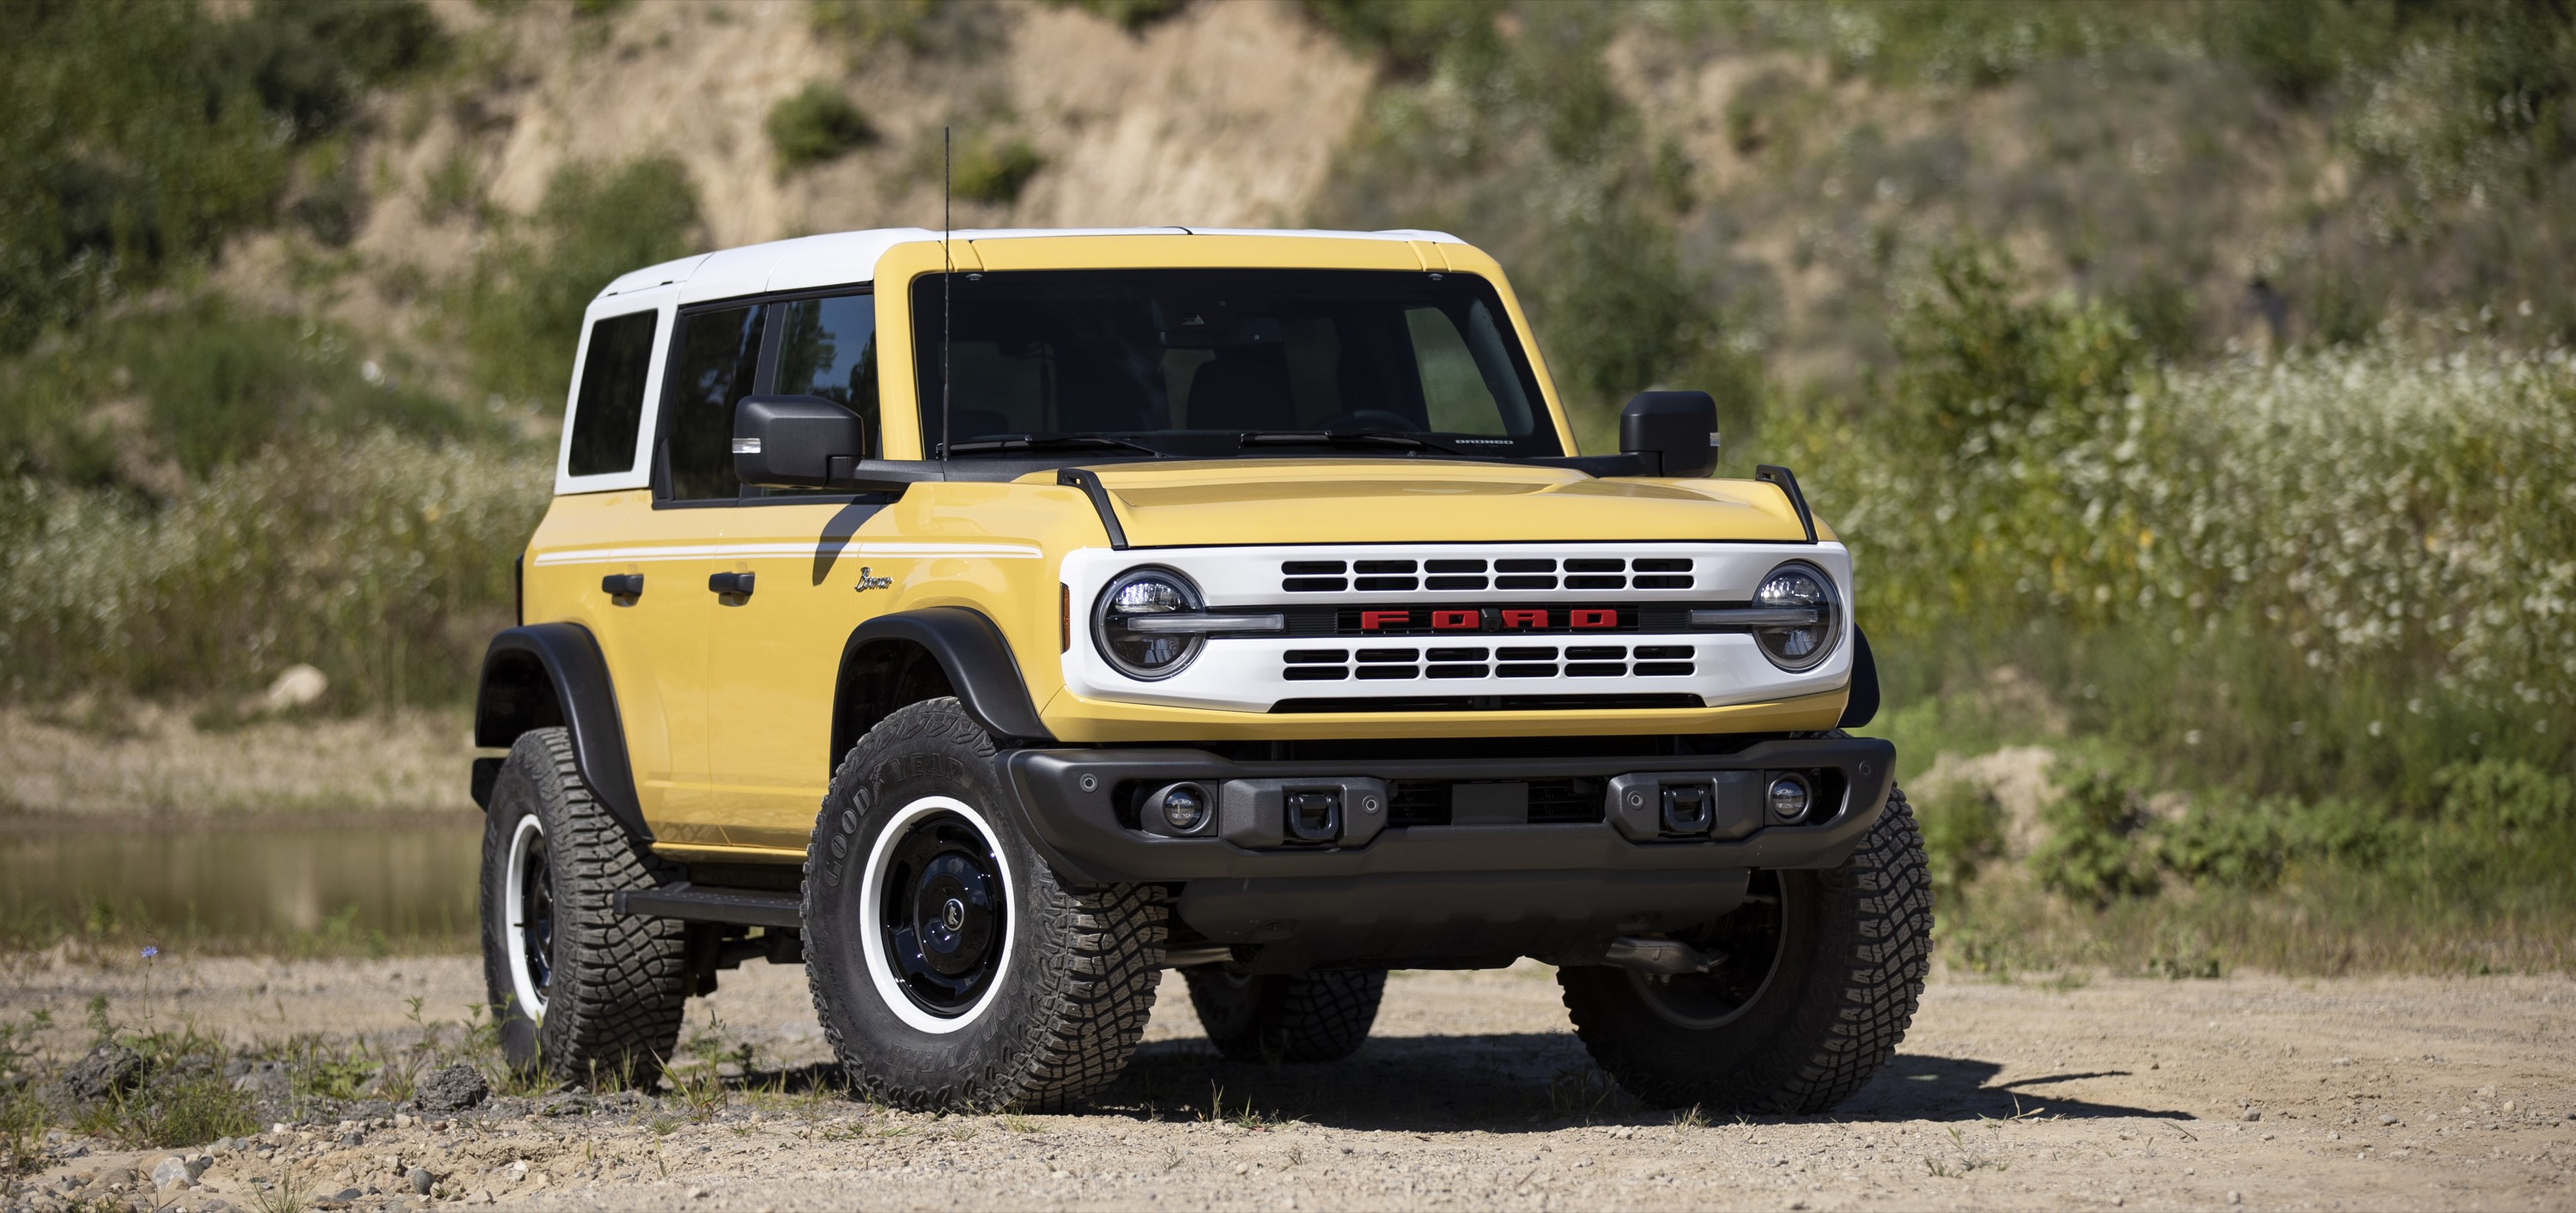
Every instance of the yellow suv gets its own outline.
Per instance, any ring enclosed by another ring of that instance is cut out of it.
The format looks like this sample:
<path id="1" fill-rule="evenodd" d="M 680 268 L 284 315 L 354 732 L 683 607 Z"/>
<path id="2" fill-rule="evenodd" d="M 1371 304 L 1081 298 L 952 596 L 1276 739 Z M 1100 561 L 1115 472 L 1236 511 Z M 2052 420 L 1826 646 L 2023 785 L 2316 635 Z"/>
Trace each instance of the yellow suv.
<path id="1" fill-rule="evenodd" d="M 674 1047 L 684 1001 L 748 959 L 804 964 L 823 1026 L 857 1093 L 912 1108 L 1068 1107 L 1117 1075 L 1144 1028 L 1164 968 L 1179 968 L 1210 1039 L 1229 1056 L 1325 1061 L 1362 1046 L 1390 968 L 1552 963 L 1592 1056 L 1644 1101 L 1769 1112 L 1818 1112 L 1853 1094 L 1892 1054 L 1920 997 L 1931 916 L 1924 856 L 1885 742 L 1844 735 L 1876 710 L 1876 674 L 1851 614 L 1851 560 L 1781 468 L 1716 480 L 1715 405 L 1701 392 L 1643 392 L 1621 414 L 1621 452 L 1581 455 L 1522 312 L 1493 259 L 1443 233 L 1169 230 L 848 232 L 722 251 L 627 273 L 590 304 L 567 405 L 554 502 L 521 557 L 519 623 L 492 641 L 477 702 L 474 794 L 488 813 L 480 904 L 490 997 L 513 1060 L 568 1078 L 646 1077 Z"/>

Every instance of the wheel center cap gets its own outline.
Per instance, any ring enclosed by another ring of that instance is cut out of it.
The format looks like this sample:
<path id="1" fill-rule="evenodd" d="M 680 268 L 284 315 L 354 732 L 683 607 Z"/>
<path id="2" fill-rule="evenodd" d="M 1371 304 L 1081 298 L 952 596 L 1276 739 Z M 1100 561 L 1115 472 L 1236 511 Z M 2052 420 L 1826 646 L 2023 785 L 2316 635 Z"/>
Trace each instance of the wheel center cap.
<path id="1" fill-rule="evenodd" d="M 942 908 L 943 925 L 950 931 L 957 931 L 963 928 L 966 916 L 966 908 L 961 900 L 953 897 L 946 900 Z"/>

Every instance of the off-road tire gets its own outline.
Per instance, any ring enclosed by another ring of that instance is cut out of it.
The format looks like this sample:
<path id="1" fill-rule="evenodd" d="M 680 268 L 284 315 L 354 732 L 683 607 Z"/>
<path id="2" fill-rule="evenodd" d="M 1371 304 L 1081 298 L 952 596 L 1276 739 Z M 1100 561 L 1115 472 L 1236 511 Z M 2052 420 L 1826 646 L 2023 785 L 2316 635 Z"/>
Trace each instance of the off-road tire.
<path id="1" fill-rule="evenodd" d="M 1226 1058 L 1240 1062 L 1308 1063 L 1341 1060 L 1353 1054 L 1364 1044 L 1379 1007 L 1388 974 L 1383 970 L 1332 970 L 1283 975 L 1249 975 L 1230 965 L 1200 965 L 1183 970 L 1197 1015 L 1210 1040 Z"/>
<path id="2" fill-rule="evenodd" d="M 617 891 L 654 888 L 673 873 L 613 817 L 581 779 L 566 729 L 557 727 L 527 731 L 517 739 L 494 782 L 487 819 L 480 884 L 480 911 L 487 989 L 505 1058 L 513 1067 L 595 1085 L 627 1081 L 649 1085 L 676 1045 L 690 984 L 681 923 L 667 919 L 620 916 L 613 904 Z M 512 839 L 528 816 L 542 829 L 554 911 L 549 981 L 541 1021 L 520 1004 L 512 970 L 507 907 Z"/>
<path id="3" fill-rule="evenodd" d="M 850 751 L 835 774 L 808 847 L 802 898 L 807 971 L 816 1012 L 854 1095 L 913 1110 L 992 1111 L 1010 1107 L 1047 1112 L 1075 1107 L 1121 1072 L 1136 1047 L 1153 1007 L 1167 930 L 1167 893 L 1158 885 L 1081 886 L 1062 881 L 1018 830 L 991 738 L 949 697 L 902 707 L 871 729 Z M 962 1026 L 935 1033 L 916 1026 L 890 1000 L 897 998 L 871 969 L 865 932 L 879 931 L 882 907 L 866 905 L 861 891 L 888 826 L 932 797 L 946 797 L 972 808 L 1003 871 L 1009 932 L 1002 937 L 988 997 L 959 1016 Z"/>
<path id="4" fill-rule="evenodd" d="M 1892 1056 L 1919 1004 L 1928 966 L 1933 915 L 1927 860 L 1917 825 L 1901 790 L 1891 789 L 1884 812 L 1844 864 L 1835 870 L 1778 873 L 1783 913 L 1790 929 L 1770 981 L 1730 1021 L 1715 1027 L 1684 1027 L 1650 1005 L 1637 977 L 1621 969 L 1589 966 L 1560 969 L 1559 979 L 1576 1031 L 1597 1063 L 1636 1098 L 1658 1107 L 1698 1106 L 1712 1113 L 1809 1114 L 1831 1109 L 1866 1086 Z"/>

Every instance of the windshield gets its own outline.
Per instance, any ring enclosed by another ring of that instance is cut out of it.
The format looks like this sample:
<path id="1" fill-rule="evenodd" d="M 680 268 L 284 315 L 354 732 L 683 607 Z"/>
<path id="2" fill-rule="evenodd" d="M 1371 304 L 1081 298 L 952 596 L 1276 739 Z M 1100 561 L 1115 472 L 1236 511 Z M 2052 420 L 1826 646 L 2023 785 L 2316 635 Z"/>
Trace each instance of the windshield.
<path id="1" fill-rule="evenodd" d="M 1318 453 L 1521 458 L 1563 454 L 1527 364 L 1492 286 L 1475 276 L 1391 271 L 1232 270 L 1018 271 L 956 274 L 953 297 L 943 300 L 943 275 L 923 275 L 912 287 L 923 434 L 933 451 L 941 441 L 943 362 L 955 376 L 950 410 L 957 458 L 1057 449 L 1215 457 Z M 943 350 L 943 309 L 954 319 L 954 341 Z"/>

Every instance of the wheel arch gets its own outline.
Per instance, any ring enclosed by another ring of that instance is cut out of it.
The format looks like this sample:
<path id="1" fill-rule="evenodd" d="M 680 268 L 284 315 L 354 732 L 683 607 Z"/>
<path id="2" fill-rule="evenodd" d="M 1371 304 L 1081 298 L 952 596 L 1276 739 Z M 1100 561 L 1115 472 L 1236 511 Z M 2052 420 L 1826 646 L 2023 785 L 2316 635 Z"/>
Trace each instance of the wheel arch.
<path id="1" fill-rule="evenodd" d="M 641 814 L 611 680 L 600 648 L 588 629 L 567 621 L 510 627 L 496 635 L 487 650 L 476 694 L 474 740 L 477 747 L 507 749 L 530 730 L 560 726 L 567 729 L 581 777 L 598 801 L 639 840 L 652 838 Z M 488 808 L 490 780 L 500 764 L 497 759 L 477 759 L 474 783 L 477 804 Z"/>
<path id="2" fill-rule="evenodd" d="M 1006 638 L 986 615 L 964 607 L 940 606 L 877 616 L 857 626 L 846 641 L 835 684 L 828 762 L 835 765 L 870 728 L 897 709 L 914 702 L 954 695 L 965 712 L 1001 744 L 1016 742 L 1052 743 L 1052 736 L 1038 716 Z"/>

